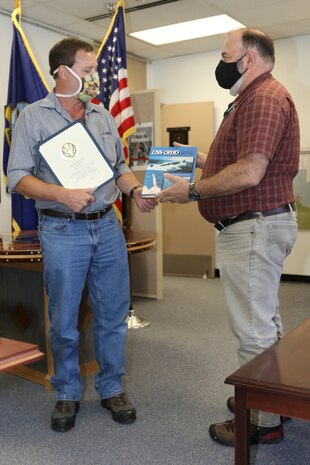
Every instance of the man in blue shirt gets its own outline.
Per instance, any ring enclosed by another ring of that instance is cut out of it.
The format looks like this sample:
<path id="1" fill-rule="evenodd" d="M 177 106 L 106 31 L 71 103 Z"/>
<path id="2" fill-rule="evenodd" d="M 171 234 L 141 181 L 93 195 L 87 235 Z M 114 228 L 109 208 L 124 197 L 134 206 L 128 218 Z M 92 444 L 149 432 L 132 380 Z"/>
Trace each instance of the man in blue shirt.
<path id="1" fill-rule="evenodd" d="M 96 56 L 90 44 L 73 38 L 60 41 L 51 50 L 49 56 L 50 72 L 55 78 L 55 89 L 45 98 L 28 106 L 21 112 L 14 129 L 8 168 L 8 186 L 10 190 L 34 199 L 38 210 L 39 222 L 38 228 L 44 261 L 44 282 L 49 301 L 50 337 L 55 369 L 51 382 L 57 394 L 57 402 L 52 417 L 52 429 L 56 431 L 67 431 L 75 425 L 75 420 L 83 390 L 78 359 L 78 346 L 79 334 L 77 328 L 79 306 L 85 282 L 88 286 L 94 318 L 94 337 L 96 358 L 99 365 L 95 386 L 103 407 L 111 411 L 113 419 L 121 423 L 130 423 L 136 420 L 136 412 L 123 391 L 122 383 L 125 370 L 125 346 L 127 331 L 125 320 L 130 304 L 130 293 L 127 248 L 123 233 L 112 206 L 121 191 L 133 198 L 141 212 L 150 212 L 158 204 L 156 200 L 141 198 L 141 186 L 125 162 L 122 144 L 113 118 L 103 106 L 92 104 L 91 99 L 98 93 L 99 85 Z M 35 146 L 78 119 L 82 119 L 116 172 L 116 177 L 93 192 L 93 187 L 70 189 L 61 186 L 57 179 L 36 152 Z"/>

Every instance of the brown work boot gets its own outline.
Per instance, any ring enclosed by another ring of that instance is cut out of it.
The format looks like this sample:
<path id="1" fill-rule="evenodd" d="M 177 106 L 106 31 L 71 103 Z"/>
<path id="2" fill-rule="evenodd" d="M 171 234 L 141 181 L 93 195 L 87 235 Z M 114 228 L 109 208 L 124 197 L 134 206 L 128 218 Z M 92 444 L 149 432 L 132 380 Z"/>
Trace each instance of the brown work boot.
<path id="1" fill-rule="evenodd" d="M 234 396 L 227 398 L 227 406 L 229 410 L 233 413 L 235 413 L 235 398 Z M 293 418 L 286 416 L 280 416 L 281 422 L 283 423 L 291 420 Z"/>
<path id="2" fill-rule="evenodd" d="M 105 399 L 101 399 L 101 406 L 111 411 L 112 416 L 113 420 L 114 420 L 122 424 L 126 424 L 133 423 L 136 419 L 136 411 L 132 404 L 127 400 L 125 392 L 121 394 Z"/>
<path id="3" fill-rule="evenodd" d="M 280 442 L 284 437 L 284 432 L 282 424 L 275 427 L 261 427 L 251 424 L 250 425 L 250 445 L 259 443 L 266 444 L 272 444 Z M 235 428 L 235 420 L 233 419 L 222 423 L 212 424 L 209 429 L 209 433 L 211 438 L 217 442 L 222 445 L 229 446 L 235 446 L 234 434 Z"/>
<path id="4" fill-rule="evenodd" d="M 235 397 L 232 396 L 227 399 L 227 406 L 230 411 L 230 412 L 235 413 Z"/>
<path id="5" fill-rule="evenodd" d="M 55 408 L 52 415 L 51 422 L 51 426 L 54 431 L 63 432 L 68 431 L 74 427 L 75 423 L 76 414 L 79 410 L 80 405 L 79 401 L 74 401 L 60 400 L 56 402 Z"/>

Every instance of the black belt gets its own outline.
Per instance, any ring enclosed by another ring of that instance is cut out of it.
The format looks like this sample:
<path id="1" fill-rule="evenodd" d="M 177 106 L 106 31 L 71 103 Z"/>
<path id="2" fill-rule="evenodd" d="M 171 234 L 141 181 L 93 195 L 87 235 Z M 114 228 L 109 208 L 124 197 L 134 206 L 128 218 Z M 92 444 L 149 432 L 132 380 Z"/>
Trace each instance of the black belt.
<path id="1" fill-rule="evenodd" d="M 103 210 L 99 211 L 92 211 L 88 213 L 72 213 L 58 210 L 46 209 L 40 209 L 39 212 L 45 215 L 49 216 L 62 218 L 69 219 L 85 220 L 90 221 L 97 220 L 103 217 L 107 212 L 111 210 L 112 206 L 113 205 L 109 205 L 108 207 Z"/>
<path id="2" fill-rule="evenodd" d="M 261 216 L 265 217 L 268 216 L 277 215 L 283 213 L 289 212 L 296 211 L 296 207 L 294 202 L 292 202 L 277 208 L 268 211 L 260 212 L 245 212 L 241 214 L 234 217 L 224 219 L 218 222 L 214 225 L 216 229 L 220 231 L 226 227 L 231 225 L 237 222 L 253 219 Z"/>

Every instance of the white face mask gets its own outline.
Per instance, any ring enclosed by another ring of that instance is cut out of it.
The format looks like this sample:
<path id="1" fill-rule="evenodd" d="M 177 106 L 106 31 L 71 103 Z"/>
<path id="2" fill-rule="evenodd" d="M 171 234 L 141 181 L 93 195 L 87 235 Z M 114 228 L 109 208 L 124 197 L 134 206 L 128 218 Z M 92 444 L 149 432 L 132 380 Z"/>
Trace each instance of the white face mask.
<path id="1" fill-rule="evenodd" d="M 56 93 L 56 96 L 60 97 L 64 97 L 68 98 L 77 96 L 80 100 L 86 103 L 91 100 L 98 95 L 99 91 L 99 76 L 98 72 L 88 74 L 81 78 L 70 68 L 68 66 L 64 65 L 69 72 L 78 80 L 79 86 L 77 90 L 72 94 L 66 94 Z M 53 76 L 58 72 L 58 68 L 53 72 Z"/>

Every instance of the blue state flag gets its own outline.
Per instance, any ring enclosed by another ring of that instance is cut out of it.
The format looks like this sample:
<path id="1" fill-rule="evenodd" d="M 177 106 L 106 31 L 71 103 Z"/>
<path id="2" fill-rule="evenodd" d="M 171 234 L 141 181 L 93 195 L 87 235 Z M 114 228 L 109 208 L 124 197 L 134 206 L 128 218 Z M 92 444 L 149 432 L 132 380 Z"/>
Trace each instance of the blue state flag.
<path id="1" fill-rule="evenodd" d="M 3 157 L 3 171 L 6 179 L 12 133 L 19 114 L 23 109 L 27 105 L 45 97 L 49 91 L 44 79 L 35 60 L 25 36 L 19 23 L 21 9 L 19 5 L 12 13 L 13 31 L 13 38 L 11 55 L 7 104 L 5 108 L 5 131 Z M 37 229 L 37 213 L 34 206 L 34 201 L 16 193 L 12 193 L 12 227 L 14 231 Z"/>

